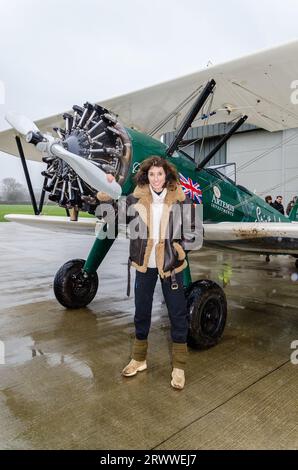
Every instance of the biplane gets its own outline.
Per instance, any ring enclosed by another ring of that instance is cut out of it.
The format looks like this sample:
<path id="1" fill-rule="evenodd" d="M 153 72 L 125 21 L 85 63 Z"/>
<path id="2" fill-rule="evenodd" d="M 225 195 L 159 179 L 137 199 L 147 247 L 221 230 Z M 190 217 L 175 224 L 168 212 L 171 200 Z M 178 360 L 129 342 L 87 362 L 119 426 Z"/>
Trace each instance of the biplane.
<path id="1" fill-rule="evenodd" d="M 21 156 L 35 215 L 8 214 L 5 219 L 51 230 L 64 230 L 75 233 L 96 233 L 94 243 L 86 260 L 74 259 L 64 263 L 55 276 L 54 289 L 57 300 L 67 308 L 82 308 L 92 301 L 98 290 L 97 270 L 104 258 L 112 254 L 111 248 L 115 239 L 98 237 L 105 226 L 105 221 L 96 217 L 99 202 L 96 196 L 98 192 L 104 192 L 114 200 L 131 193 L 134 188 L 133 177 L 142 161 L 154 154 L 171 161 L 177 168 L 183 190 L 201 210 L 204 230 L 204 245 L 246 251 L 253 253 L 292 255 L 298 263 L 298 231 L 297 202 L 287 218 L 244 186 L 240 186 L 221 169 L 209 165 L 212 158 L 221 147 L 246 122 L 271 132 L 298 127 L 297 93 L 298 61 L 298 41 L 208 68 L 196 73 L 98 103 L 86 102 L 83 106 L 74 105 L 70 111 L 33 122 L 25 116 L 8 113 L 7 120 L 13 128 L 0 133 L 0 151 Z M 187 298 L 190 318 L 189 344 L 198 348 L 214 346 L 222 335 L 226 321 L 227 305 L 224 289 L 211 280 L 192 281 L 189 266 L 184 273 L 185 294 Z M 207 124 L 226 123 L 228 131 L 198 165 L 180 146 L 190 126 L 203 126 Z M 43 191 L 38 205 L 34 196 L 25 158 L 45 162 Z M 46 192 L 49 199 L 66 209 L 68 215 L 64 217 L 52 217 L 41 215 Z M 174 137 L 169 146 L 161 138 L 168 131 L 174 131 Z M 95 218 L 78 217 L 81 211 L 91 213 Z M 111 184 L 107 179 L 106 174 L 113 174 L 115 179 Z"/>

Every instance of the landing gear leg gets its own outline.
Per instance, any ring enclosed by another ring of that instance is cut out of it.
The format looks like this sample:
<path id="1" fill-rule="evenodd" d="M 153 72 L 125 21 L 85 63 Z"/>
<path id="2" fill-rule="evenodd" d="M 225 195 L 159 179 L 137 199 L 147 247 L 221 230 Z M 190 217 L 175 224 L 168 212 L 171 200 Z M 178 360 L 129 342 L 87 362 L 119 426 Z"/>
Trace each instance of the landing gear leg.
<path id="1" fill-rule="evenodd" d="M 54 291 L 56 298 L 60 304 L 67 308 L 75 309 L 84 307 L 90 303 L 96 295 L 98 287 L 98 277 L 96 271 L 111 247 L 117 235 L 117 230 L 114 238 L 103 238 L 97 237 L 86 261 L 81 259 L 70 260 L 61 267 L 56 274 L 54 281 Z M 106 226 L 102 227 L 103 232 Z"/>

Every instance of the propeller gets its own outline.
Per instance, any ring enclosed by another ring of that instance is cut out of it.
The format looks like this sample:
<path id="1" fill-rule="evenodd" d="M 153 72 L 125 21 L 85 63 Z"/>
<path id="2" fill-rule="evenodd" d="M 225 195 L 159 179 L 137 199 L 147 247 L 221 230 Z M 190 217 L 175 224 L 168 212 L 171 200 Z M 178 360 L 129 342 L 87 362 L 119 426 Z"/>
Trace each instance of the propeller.
<path id="1" fill-rule="evenodd" d="M 27 116 L 19 114 L 12 112 L 8 112 L 5 117 L 6 121 L 15 129 L 21 134 L 25 136 L 30 132 L 39 132 L 38 128 L 33 121 L 30 120 Z"/>
<path id="2" fill-rule="evenodd" d="M 55 143 L 50 146 L 51 153 L 60 158 L 73 168 L 74 171 L 89 185 L 98 191 L 102 191 L 106 193 L 113 199 L 117 199 L 121 196 L 122 190 L 120 185 L 114 180 L 111 184 L 107 180 L 106 173 L 89 161 L 65 149 L 59 144 Z"/>
<path id="3" fill-rule="evenodd" d="M 11 112 L 8 112 L 5 117 L 6 121 L 19 133 L 26 137 L 27 142 L 35 144 L 39 150 L 46 153 L 60 158 L 64 161 L 78 174 L 80 178 L 93 188 L 106 193 L 113 199 L 117 199 L 121 196 L 122 190 L 120 185 L 114 180 L 111 184 L 107 180 L 106 173 L 89 161 L 65 149 L 63 146 L 56 142 L 52 136 L 47 135 L 45 141 L 36 124 L 26 116 Z"/>

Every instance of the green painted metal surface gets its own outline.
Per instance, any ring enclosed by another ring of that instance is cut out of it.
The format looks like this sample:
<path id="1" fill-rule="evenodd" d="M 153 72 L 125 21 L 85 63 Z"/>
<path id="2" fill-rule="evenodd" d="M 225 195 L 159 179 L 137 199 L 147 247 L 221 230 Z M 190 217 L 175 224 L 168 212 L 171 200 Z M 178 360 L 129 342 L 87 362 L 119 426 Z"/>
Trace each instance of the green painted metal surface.
<path id="1" fill-rule="evenodd" d="M 289 215 L 289 218 L 291 221 L 298 222 L 298 201 L 293 207 Z"/>
<path id="2" fill-rule="evenodd" d="M 137 172 L 140 163 L 151 155 L 157 155 L 165 158 L 175 165 L 177 169 L 183 176 L 191 178 L 193 182 L 199 183 L 202 191 L 203 211 L 204 223 L 213 223 L 226 221 L 243 222 L 289 222 L 289 219 L 281 214 L 269 205 L 261 198 L 242 186 L 236 185 L 232 180 L 221 174 L 216 170 L 206 169 L 197 172 L 196 165 L 192 159 L 181 152 L 175 152 L 173 156 L 169 158 L 166 154 L 167 146 L 156 140 L 135 130 L 126 129 L 132 140 L 132 159 L 131 172 L 127 179 L 123 188 L 123 194 L 128 194 L 133 190 L 134 185 L 131 177 Z"/>
<path id="3" fill-rule="evenodd" d="M 89 254 L 87 259 L 83 268 L 87 273 L 92 273 L 96 271 L 105 257 L 115 240 L 118 234 L 117 229 L 117 222 L 115 225 L 115 238 L 101 238 L 99 233 L 103 233 L 106 229 L 107 225 L 104 225 L 101 230 L 97 235 Z"/>

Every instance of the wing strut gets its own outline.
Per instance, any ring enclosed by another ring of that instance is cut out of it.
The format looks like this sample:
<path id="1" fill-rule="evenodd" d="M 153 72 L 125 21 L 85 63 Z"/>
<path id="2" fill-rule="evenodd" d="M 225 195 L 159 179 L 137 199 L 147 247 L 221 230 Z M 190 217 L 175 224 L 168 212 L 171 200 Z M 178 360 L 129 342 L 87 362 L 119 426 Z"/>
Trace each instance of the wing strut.
<path id="1" fill-rule="evenodd" d="M 18 149 L 19 154 L 22 164 L 27 184 L 31 200 L 32 205 L 35 215 L 39 215 L 40 213 L 39 209 L 37 208 L 37 204 L 30 177 L 27 165 L 26 160 L 21 142 L 20 138 L 21 137 L 17 136 L 15 137 Z"/>
<path id="2" fill-rule="evenodd" d="M 217 152 L 227 141 L 240 127 L 247 119 L 248 117 L 249 116 L 245 115 L 240 118 L 228 132 L 222 138 L 218 143 L 209 153 L 197 167 L 198 172 L 199 171 L 205 167 L 206 165 Z"/>
<path id="3" fill-rule="evenodd" d="M 185 134 L 191 125 L 198 113 L 205 103 L 210 94 L 212 93 L 216 83 L 213 79 L 210 79 L 198 97 L 188 113 L 185 118 L 180 125 L 173 141 L 170 145 L 166 152 L 168 156 L 172 156 L 175 151 L 178 147 Z"/>
<path id="4" fill-rule="evenodd" d="M 38 208 L 35 196 L 32 185 L 31 180 L 26 161 L 20 137 L 16 136 L 15 138 L 19 154 L 22 164 L 27 184 L 28 189 L 30 196 L 32 207 L 35 215 L 40 215 L 42 211 L 44 202 L 45 194 L 45 187 L 49 178 L 45 177 L 39 204 Z M 67 217 L 71 215 L 66 207 L 66 211 Z"/>

